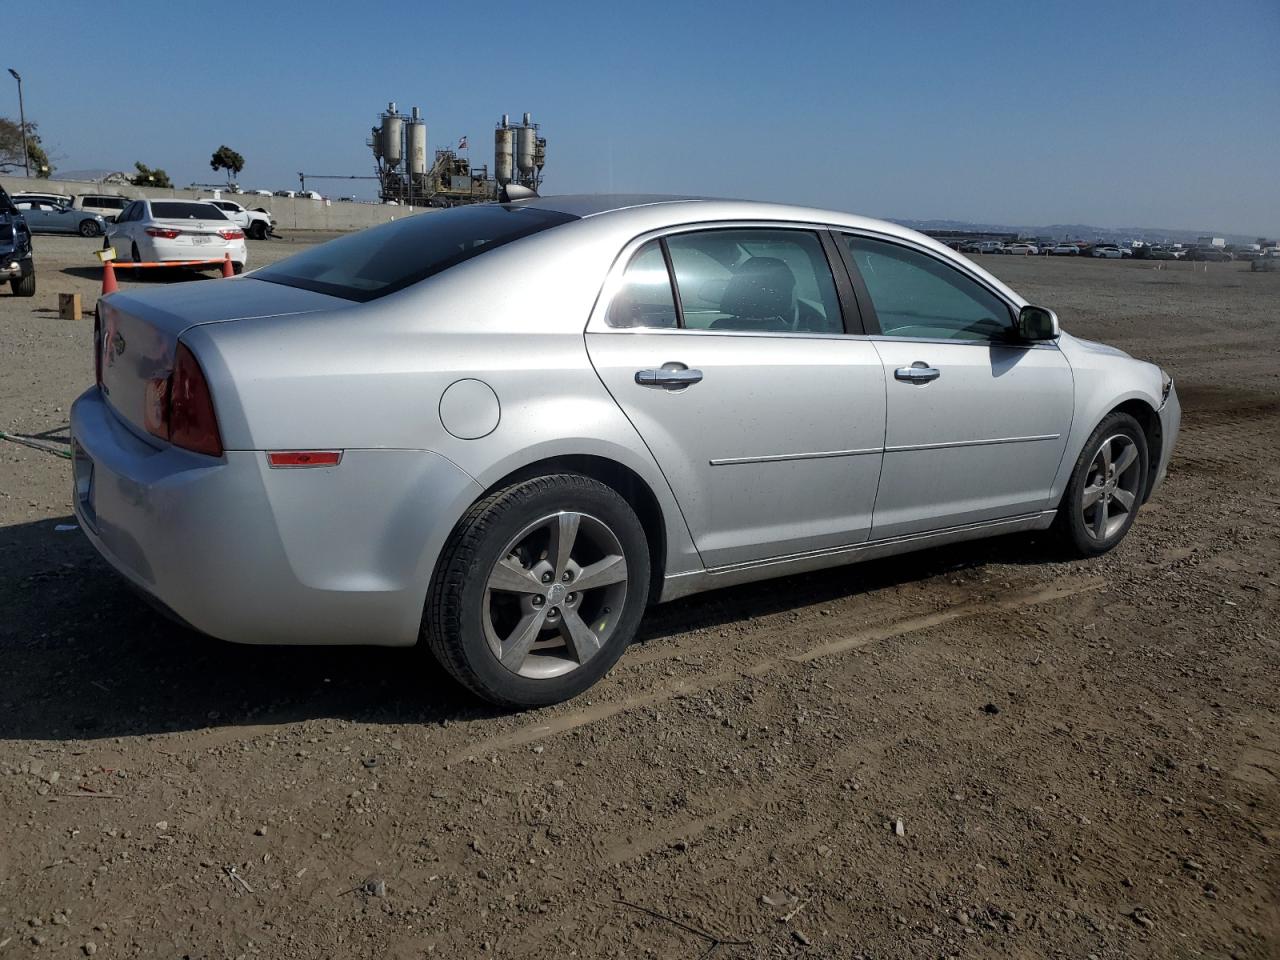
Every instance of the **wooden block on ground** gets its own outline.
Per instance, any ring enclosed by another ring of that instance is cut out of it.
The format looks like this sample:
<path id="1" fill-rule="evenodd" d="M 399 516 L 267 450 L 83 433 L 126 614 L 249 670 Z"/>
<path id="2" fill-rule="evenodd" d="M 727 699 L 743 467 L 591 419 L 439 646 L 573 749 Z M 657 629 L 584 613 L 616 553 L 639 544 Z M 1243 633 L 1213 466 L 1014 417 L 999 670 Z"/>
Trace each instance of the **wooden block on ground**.
<path id="1" fill-rule="evenodd" d="M 83 314 L 81 294 L 77 293 L 68 294 L 59 293 L 59 317 L 64 320 L 80 320 Z"/>

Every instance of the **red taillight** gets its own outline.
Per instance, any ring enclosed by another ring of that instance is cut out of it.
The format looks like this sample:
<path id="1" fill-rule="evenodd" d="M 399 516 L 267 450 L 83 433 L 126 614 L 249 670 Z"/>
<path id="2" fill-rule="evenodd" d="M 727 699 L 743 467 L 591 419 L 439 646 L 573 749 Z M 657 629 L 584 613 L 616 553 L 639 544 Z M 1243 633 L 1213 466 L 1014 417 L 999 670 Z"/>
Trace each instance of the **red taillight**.
<path id="1" fill-rule="evenodd" d="M 244 233 L 240 230 L 236 229 L 219 231 L 219 236 L 228 241 L 235 240 L 239 240 L 244 238 Z"/>
<path id="2" fill-rule="evenodd" d="M 184 344 L 179 343 L 176 350 L 174 370 L 171 376 L 169 412 L 170 441 L 176 445 L 192 451 L 217 457 L 222 455 L 223 449 L 211 394 L 204 374 L 194 356 Z"/>
<path id="3" fill-rule="evenodd" d="M 274 451 L 267 454 L 269 466 L 273 468 L 296 468 L 334 466 L 338 465 L 342 458 L 342 451 Z"/>
<path id="4" fill-rule="evenodd" d="M 186 344 L 178 343 L 176 350 L 173 370 L 168 378 L 148 380 L 145 387 L 143 419 L 145 428 L 152 434 L 185 449 L 215 457 L 222 456 L 223 449 L 211 394 L 200 366 Z"/>
<path id="5" fill-rule="evenodd" d="M 176 229 L 152 227 L 145 230 L 145 233 L 149 236 L 157 238 L 172 239 L 176 238 L 181 235 L 181 231 Z"/>

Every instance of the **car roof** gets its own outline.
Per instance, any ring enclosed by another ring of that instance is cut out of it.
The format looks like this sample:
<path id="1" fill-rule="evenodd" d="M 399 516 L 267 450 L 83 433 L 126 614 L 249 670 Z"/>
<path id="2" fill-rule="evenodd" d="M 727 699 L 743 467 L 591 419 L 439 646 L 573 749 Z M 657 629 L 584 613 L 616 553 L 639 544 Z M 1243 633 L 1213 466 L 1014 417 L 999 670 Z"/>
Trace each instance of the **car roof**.
<path id="1" fill-rule="evenodd" d="M 735 220 L 775 220 L 830 224 L 870 230 L 891 236 L 920 238 L 915 231 L 895 223 L 832 210 L 773 202 L 694 196 L 650 194 L 581 194 L 530 198 L 512 202 L 512 207 L 530 207 L 558 212 L 582 219 L 600 219 L 649 218 L 654 214 L 670 213 L 673 220 L 689 222 Z"/>

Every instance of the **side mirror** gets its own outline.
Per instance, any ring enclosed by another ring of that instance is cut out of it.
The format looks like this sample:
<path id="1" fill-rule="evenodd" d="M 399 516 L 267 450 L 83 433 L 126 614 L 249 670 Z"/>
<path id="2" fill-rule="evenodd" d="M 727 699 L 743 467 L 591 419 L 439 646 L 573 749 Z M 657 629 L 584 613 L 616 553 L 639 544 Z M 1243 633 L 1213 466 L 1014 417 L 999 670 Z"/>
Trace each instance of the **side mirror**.
<path id="1" fill-rule="evenodd" d="M 1017 317 L 1016 331 L 1019 339 L 1031 342 L 1046 341 L 1056 339 L 1060 332 L 1058 318 L 1052 309 L 1028 305 L 1021 308 Z"/>

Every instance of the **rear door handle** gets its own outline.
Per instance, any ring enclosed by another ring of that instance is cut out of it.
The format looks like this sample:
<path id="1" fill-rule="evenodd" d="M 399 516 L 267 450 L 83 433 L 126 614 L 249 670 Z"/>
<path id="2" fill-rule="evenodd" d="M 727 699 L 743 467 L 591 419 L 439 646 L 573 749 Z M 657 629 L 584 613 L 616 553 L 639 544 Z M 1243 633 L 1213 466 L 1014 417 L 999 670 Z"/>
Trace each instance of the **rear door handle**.
<path id="1" fill-rule="evenodd" d="M 940 378 L 940 370 L 930 366 L 922 361 L 916 361 L 909 367 L 898 368 L 894 373 L 895 379 L 905 382 L 924 384 Z"/>
<path id="2" fill-rule="evenodd" d="M 682 389 L 702 381 L 704 373 L 698 369 L 691 369 L 682 364 L 668 363 L 659 368 L 638 370 L 635 374 L 635 382 L 641 386 L 656 387 L 672 390 Z"/>

